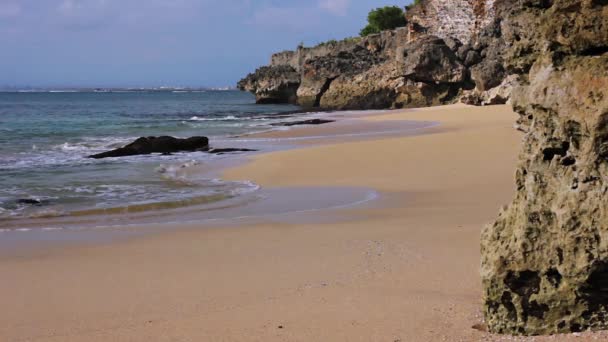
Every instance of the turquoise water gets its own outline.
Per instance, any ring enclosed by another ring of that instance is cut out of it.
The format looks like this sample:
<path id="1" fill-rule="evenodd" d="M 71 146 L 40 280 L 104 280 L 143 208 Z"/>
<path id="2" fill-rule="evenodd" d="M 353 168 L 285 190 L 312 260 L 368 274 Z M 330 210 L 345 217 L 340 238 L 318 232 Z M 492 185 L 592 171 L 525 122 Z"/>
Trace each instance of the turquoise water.
<path id="1" fill-rule="evenodd" d="M 96 160 L 84 158 L 88 155 L 122 146 L 140 136 L 167 135 L 182 137 L 201 135 L 210 137 L 212 143 L 225 137 L 270 129 L 272 123 L 283 120 L 289 112 L 298 111 L 298 107 L 286 105 L 255 105 L 253 95 L 236 91 L 208 91 L 200 92 L 52 93 L 0 93 L 0 219 L 45 216 L 58 216 L 94 210 L 126 209 L 143 210 L 148 206 L 159 204 L 175 205 L 213 201 L 255 190 L 255 186 L 246 182 L 225 182 L 217 179 L 189 178 L 181 171 L 190 166 L 203 164 L 222 156 L 212 156 L 202 152 L 178 154 L 167 156 L 156 155 Z M 23 199 L 32 199 L 42 202 L 38 205 L 18 203 Z M 216 146 L 217 147 L 249 147 L 245 146 Z"/>

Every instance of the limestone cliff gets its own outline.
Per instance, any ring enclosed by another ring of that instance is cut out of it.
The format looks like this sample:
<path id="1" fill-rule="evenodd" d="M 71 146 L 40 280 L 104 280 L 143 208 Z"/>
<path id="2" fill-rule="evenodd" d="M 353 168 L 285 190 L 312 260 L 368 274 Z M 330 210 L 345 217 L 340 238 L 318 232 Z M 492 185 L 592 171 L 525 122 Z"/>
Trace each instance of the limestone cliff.
<path id="1" fill-rule="evenodd" d="M 460 99 L 466 103 L 479 105 L 505 103 L 510 96 L 512 87 L 518 80 L 516 73 L 505 70 L 502 52 L 506 47 L 502 34 L 499 0 L 423 0 L 406 11 L 407 27 L 364 37 L 330 42 L 311 48 L 300 47 L 294 51 L 285 51 L 272 55 L 270 66 L 261 68 L 246 77 L 239 85 L 240 89 L 254 92 L 259 103 L 276 102 L 296 103 L 308 107 L 319 107 L 339 109 L 354 108 L 398 108 L 410 106 L 425 106 L 450 103 Z M 429 60 L 412 59 L 412 50 L 423 48 L 428 56 L 436 56 L 444 62 L 449 55 L 449 65 L 441 64 L 432 71 L 442 74 L 439 80 L 427 78 Z M 450 67 L 455 67 L 459 77 L 452 79 L 442 77 L 451 75 Z M 285 77 L 277 76 L 277 70 L 285 70 L 290 74 Z M 294 82 L 293 71 L 300 75 L 299 82 Z M 424 42 L 432 44 L 425 48 Z M 295 96 L 291 91 L 297 88 Z"/>
<path id="2" fill-rule="evenodd" d="M 296 93 L 300 83 L 300 76 L 293 67 L 286 65 L 273 65 L 260 68 L 256 73 L 250 74 L 236 84 L 239 89 L 250 91 L 256 96 L 256 101 L 261 104 L 278 103 L 295 103 L 297 98 Z"/>
<path id="3" fill-rule="evenodd" d="M 279 102 L 297 103 L 303 106 L 342 109 L 400 108 L 410 106 L 426 106 L 455 102 L 463 90 L 475 88 L 469 71 L 457 53 L 462 44 L 456 39 L 442 39 L 435 36 L 422 35 L 410 40 L 411 34 L 407 27 L 361 38 L 326 44 L 313 48 L 302 48 L 273 55 L 270 66 L 260 68 L 239 83 L 240 89 L 255 92 L 258 103 Z M 295 97 L 289 92 L 276 92 L 277 89 L 293 89 L 297 89 Z M 280 69 L 287 73 L 286 78 L 276 73 Z M 299 73 L 299 81 L 294 81 L 293 72 Z M 284 94 L 289 96 L 277 97 L 276 94 Z"/>
<path id="4" fill-rule="evenodd" d="M 518 128 L 525 133 L 516 176 L 517 193 L 515 199 L 500 215 L 494 224 L 485 228 L 482 235 L 482 274 L 485 317 L 490 331 L 499 333 L 522 334 L 544 334 L 608 328 L 608 0 L 523 0 L 519 2 L 496 1 L 505 11 L 501 23 L 502 36 L 508 47 L 504 52 L 504 69 L 521 75 L 521 86 L 515 88 L 512 98 L 514 109 L 519 113 Z"/>
<path id="5" fill-rule="evenodd" d="M 443 38 L 456 38 L 464 44 L 470 43 L 473 38 L 496 19 L 495 0 L 421 0 L 418 6 L 414 6 L 406 12 L 407 21 L 415 24 L 419 27 L 417 31 Z"/>

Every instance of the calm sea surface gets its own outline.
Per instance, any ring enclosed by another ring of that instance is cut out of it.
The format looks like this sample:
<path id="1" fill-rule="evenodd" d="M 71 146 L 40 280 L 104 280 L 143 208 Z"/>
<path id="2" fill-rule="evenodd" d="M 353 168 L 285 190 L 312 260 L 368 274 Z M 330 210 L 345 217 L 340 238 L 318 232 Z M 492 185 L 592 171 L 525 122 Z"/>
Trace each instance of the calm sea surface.
<path id="1" fill-rule="evenodd" d="M 202 92 L 50 93 L 0 93 L 0 229 L 3 220 L 30 217 L 60 216 L 69 214 L 118 210 L 141 210 L 152 209 L 156 206 L 175 206 L 219 200 L 255 190 L 255 185 L 245 182 L 225 182 L 217 179 L 193 178 L 179 173 L 182 167 L 206 162 L 217 157 L 202 152 L 178 154 L 167 156 L 156 155 L 96 160 L 84 158 L 88 155 L 119 147 L 141 136 L 168 135 L 179 137 L 202 135 L 210 137 L 212 144 L 214 140 L 245 133 L 268 130 L 274 122 L 285 120 L 283 113 L 296 111 L 299 107 L 284 105 L 255 105 L 253 95 L 236 91 L 208 91 Z M 216 146 L 221 147 L 248 147 L 244 146 Z"/>

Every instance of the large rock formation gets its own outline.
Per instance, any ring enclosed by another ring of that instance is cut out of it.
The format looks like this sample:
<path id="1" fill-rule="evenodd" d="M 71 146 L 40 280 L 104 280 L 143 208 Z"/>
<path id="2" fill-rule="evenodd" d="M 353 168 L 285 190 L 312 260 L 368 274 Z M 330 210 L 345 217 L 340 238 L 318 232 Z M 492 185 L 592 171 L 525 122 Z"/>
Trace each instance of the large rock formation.
<path id="1" fill-rule="evenodd" d="M 351 38 L 340 41 L 332 41 L 310 48 L 300 47 L 295 51 L 284 51 L 273 55 L 269 66 L 260 68 L 239 82 L 239 89 L 254 92 L 258 103 L 276 102 L 291 103 L 295 102 L 306 107 L 345 108 L 391 108 L 394 89 L 386 90 L 382 85 L 382 93 L 393 94 L 391 98 L 380 101 L 367 102 L 372 96 L 368 96 L 371 88 L 348 87 L 345 91 L 354 94 L 346 98 L 336 89 L 332 90 L 326 99 L 322 99 L 332 83 L 340 84 L 345 86 L 356 77 L 370 72 L 370 77 L 381 76 L 370 70 L 394 61 L 400 50 L 407 42 L 407 29 L 402 28 L 392 31 L 388 31 L 362 38 Z M 276 92 L 278 88 L 289 89 L 289 92 Z M 394 68 L 384 68 L 384 70 L 397 70 Z M 376 80 L 370 80 L 370 86 Z"/>
<path id="2" fill-rule="evenodd" d="M 300 76 L 293 67 L 286 65 L 273 65 L 259 68 L 256 72 L 248 75 L 237 84 L 238 89 L 251 92 L 256 96 L 256 103 L 261 104 L 288 103 L 295 104 L 297 99 L 296 93 L 300 84 Z"/>
<path id="3" fill-rule="evenodd" d="M 466 79 L 466 71 L 464 66 L 458 59 L 455 53 L 448 47 L 443 39 L 433 36 L 429 36 L 416 40 L 404 47 L 403 52 L 403 58 L 399 65 L 403 76 L 416 82 L 437 83 L 463 83 Z"/>
<path id="4" fill-rule="evenodd" d="M 303 64 L 301 68 L 302 75 L 300 88 L 297 91 L 298 103 L 303 106 L 310 107 L 319 107 L 323 96 L 330 86 L 333 81 L 339 77 L 348 78 L 365 72 L 374 66 L 383 63 L 384 59 L 382 55 L 374 53 L 360 45 L 354 45 L 347 48 L 328 55 L 306 60 Z"/>
<path id="5" fill-rule="evenodd" d="M 517 194 L 514 200 L 500 215 L 494 224 L 485 228 L 482 234 L 482 275 L 485 316 L 490 332 L 516 334 L 544 334 L 608 328 L 608 0 L 524 0 L 517 2 L 497 1 L 505 10 L 501 25 L 502 38 L 510 47 L 504 51 L 504 68 L 508 73 L 522 73 L 522 84 L 514 90 L 512 100 L 514 108 L 520 115 L 518 126 L 525 134 L 516 175 Z"/>
<path id="6" fill-rule="evenodd" d="M 460 90 L 467 85 L 467 74 L 466 70 L 455 54 L 442 39 L 432 36 L 426 36 L 402 46 L 392 59 L 388 59 L 381 63 L 366 64 L 366 69 L 361 69 L 354 72 L 346 72 L 333 79 L 327 79 L 325 91 L 319 93 L 318 105 L 327 108 L 355 109 L 395 108 L 429 106 L 453 102 Z"/>
<path id="7" fill-rule="evenodd" d="M 404 28 L 362 38 L 326 44 L 313 48 L 301 48 L 294 52 L 284 52 L 273 55 L 271 66 L 263 67 L 239 82 L 239 88 L 255 93 L 258 103 L 277 102 L 295 102 L 306 107 L 318 107 L 336 109 L 360 109 L 399 108 L 409 106 L 424 106 L 450 103 L 456 101 L 461 90 L 474 88 L 474 84 L 469 77 L 469 72 L 457 54 L 457 50 L 461 45 L 458 40 L 425 35 L 408 41 L 409 31 Z M 279 89 L 289 89 L 289 91 L 276 91 Z"/>
<path id="8" fill-rule="evenodd" d="M 407 27 L 368 36 L 324 43 L 312 48 L 299 47 L 296 51 L 286 51 L 272 55 L 270 66 L 260 68 L 239 83 L 239 89 L 254 92 L 258 103 L 277 102 L 297 103 L 306 107 L 319 107 L 335 109 L 399 108 L 409 106 L 426 106 L 456 102 L 463 95 L 466 102 L 474 104 L 489 104 L 504 103 L 510 96 L 513 77 L 503 66 L 502 50 L 506 47 L 502 35 L 497 0 L 423 0 L 406 11 Z"/>

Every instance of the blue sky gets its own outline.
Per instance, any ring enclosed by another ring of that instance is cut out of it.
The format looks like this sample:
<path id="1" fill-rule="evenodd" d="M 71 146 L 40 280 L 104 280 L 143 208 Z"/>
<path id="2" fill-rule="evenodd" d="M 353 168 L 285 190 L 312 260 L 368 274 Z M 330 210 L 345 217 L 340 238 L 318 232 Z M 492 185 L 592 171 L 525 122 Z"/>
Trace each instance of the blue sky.
<path id="1" fill-rule="evenodd" d="M 0 0 L 0 85 L 35 86 L 215 86 L 233 86 L 238 79 L 259 66 L 267 63 L 272 52 L 295 48 L 300 41 L 310 45 L 329 39 L 339 39 L 357 34 L 366 21 L 366 15 L 371 8 L 387 5 L 405 6 L 410 0 Z"/>

